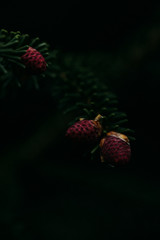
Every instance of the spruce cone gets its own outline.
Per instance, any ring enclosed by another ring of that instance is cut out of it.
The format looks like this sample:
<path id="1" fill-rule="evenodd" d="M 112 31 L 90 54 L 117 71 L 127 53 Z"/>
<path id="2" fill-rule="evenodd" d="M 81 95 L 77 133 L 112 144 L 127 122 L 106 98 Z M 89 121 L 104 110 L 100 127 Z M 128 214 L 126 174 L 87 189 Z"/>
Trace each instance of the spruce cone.
<path id="1" fill-rule="evenodd" d="M 68 129 L 66 133 L 66 137 L 67 137 L 72 140 L 76 143 L 85 143 L 83 144 L 90 143 L 96 143 L 100 138 L 102 131 L 102 127 L 100 123 L 99 122 L 100 117 L 101 119 L 101 115 L 99 115 L 93 120 L 87 120 L 83 119 L 77 122 L 70 127 Z"/>
<path id="2" fill-rule="evenodd" d="M 107 136 L 101 140 L 100 144 L 101 152 L 101 162 L 106 162 L 114 166 L 119 166 L 124 165 L 129 162 L 131 155 L 131 150 L 129 141 L 128 137 L 123 134 L 110 131 L 112 132 L 107 133 Z"/>
<path id="3" fill-rule="evenodd" d="M 21 59 L 24 64 L 26 67 L 26 68 L 30 73 L 35 74 L 41 73 L 45 71 L 46 69 L 46 62 L 44 58 L 41 54 L 40 52 L 39 52 L 35 49 L 31 47 L 29 47 L 24 55 L 21 56 Z"/>

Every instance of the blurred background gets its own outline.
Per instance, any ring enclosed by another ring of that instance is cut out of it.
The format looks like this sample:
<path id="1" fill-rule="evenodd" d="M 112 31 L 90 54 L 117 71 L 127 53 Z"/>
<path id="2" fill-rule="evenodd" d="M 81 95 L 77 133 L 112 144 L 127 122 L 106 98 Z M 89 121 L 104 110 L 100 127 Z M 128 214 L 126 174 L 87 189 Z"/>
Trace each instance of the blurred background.
<path id="1" fill-rule="evenodd" d="M 34 37 L 39 36 L 41 40 L 49 42 L 52 48 L 59 49 L 66 54 L 70 54 L 84 64 L 89 65 L 93 68 L 96 74 L 103 78 L 109 86 L 111 90 L 117 94 L 120 109 L 128 114 L 129 127 L 135 130 L 136 141 L 132 145 L 132 166 L 128 169 L 108 169 L 70 165 L 68 166 L 61 164 L 61 159 L 55 167 L 51 160 L 36 160 L 38 155 L 34 147 L 34 139 L 38 140 L 38 133 L 27 146 L 17 153 L 14 149 L 1 161 L 1 208 L 1 235 L 15 239 L 100 239 L 114 239 L 118 237 L 134 238 L 140 235 L 145 240 L 147 236 L 152 237 L 159 232 L 159 202 L 160 198 L 159 189 L 160 178 L 159 173 L 160 122 L 159 109 L 160 99 L 159 95 L 160 63 L 160 4 L 156 2 L 133 2 L 113 1 L 93 3 L 78 1 L 59 1 L 55 2 L 41 1 L 38 5 L 29 2 L 18 4 L 14 2 L 10 4 L 2 4 L 0 18 L 1 27 L 10 30 L 19 30 L 23 33 L 27 33 Z M 39 109 L 39 116 L 46 114 L 46 107 L 48 99 L 45 103 L 39 102 L 34 106 Z M 44 127 L 43 132 L 44 137 L 51 131 Z M 12 125 L 10 125 L 7 132 L 11 131 Z M 30 123 L 37 120 L 32 117 Z M 58 132 L 53 138 L 58 138 Z M 34 149 L 34 154 L 32 149 L 28 152 L 28 148 Z M 54 119 L 55 123 L 60 120 Z"/>

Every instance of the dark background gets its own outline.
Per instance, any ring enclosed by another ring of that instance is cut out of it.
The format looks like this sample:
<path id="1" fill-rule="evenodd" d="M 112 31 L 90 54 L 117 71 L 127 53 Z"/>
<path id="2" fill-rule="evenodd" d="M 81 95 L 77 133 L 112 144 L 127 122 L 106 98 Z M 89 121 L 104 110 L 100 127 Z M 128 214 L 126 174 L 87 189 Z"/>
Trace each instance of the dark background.
<path id="1" fill-rule="evenodd" d="M 137 157 L 141 160 L 136 160 L 136 167 L 146 168 L 156 170 L 155 165 L 159 165 L 158 155 L 159 143 L 159 116 L 158 112 L 160 99 L 159 98 L 159 78 L 160 72 L 159 68 L 160 40 L 160 6 L 158 3 L 150 2 L 143 3 L 139 2 L 129 2 L 131 3 L 121 2 L 93 3 L 77 1 L 76 2 L 70 1 L 69 2 L 61 1 L 51 3 L 47 0 L 46 4 L 39 4 L 28 2 L 24 8 L 24 4 L 12 3 L 1 7 L 1 26 L 9 30 L 19 30 L 23 33 L 27 33 L 34 37 L 40 36 L 42 40 L 49 42 L 52 48 L 57 48 L 68 53 L 73 53 L 78 56 L 81 54 L 87 58 L 90 54 L 91 63 L 96 70 L 97 75 L 102 76 L 110 86 L 113 91 L 117 93 L 120 104 L 120 109 L 124 110 L 128 115 L 130 128 L 135 130 L 137 139 L 136 144 Z"/>
<path id="2" fill-rule="evenodd" d="M 25 151 L 19 155 L 19 159 L 24 158 L 24 162 L 14 161 L 14 157 L 2 162 L 1 166 L 2 186 L 2 195 L 1 233 L 4 238 L 8 236 L 17 239 L 95 239 L 114 239 L 118 237 L 134 238 L 139 236 L 145 239 L 159 233 L 159 183 L 160 179 L 159 174 L 159 129 L 159 108 L 160 100 L 159 96 L 160 58 L 160 4 L 151 2 L 128 2 L 114 1 L 105 3 L 83 3 L 79 1 L 72 2 L 64 1 L 53 2 L 41 1 L 39 5 L 28 2 L 19 4 L 14 3 L 1 6 L 0 22 L 2 27 L 11 30 L 19 30 L 23 33 L 28 33 L 34 37 L 40 36 L 42 40 L 48 41 L 53 48 L 58 48 L 67 53 L 72 53 L 78 56 L 82 54 L 87 57 L 91 55 L 91 63 L 95 68 L 96 73 L 106 77 L 106 81 L 117 94 L 120 108 L 128 114 L 129 122 L 129 127 L 135 130 L 136 141 L 132 145 L 132 166 L 126 169 L 106 169 L 102 167 L 92 167 L 57 164 L 56 168 L 50 161 L 45 163 L 41 159 L 39 164 L 35 161 L 25 159 Z"/>

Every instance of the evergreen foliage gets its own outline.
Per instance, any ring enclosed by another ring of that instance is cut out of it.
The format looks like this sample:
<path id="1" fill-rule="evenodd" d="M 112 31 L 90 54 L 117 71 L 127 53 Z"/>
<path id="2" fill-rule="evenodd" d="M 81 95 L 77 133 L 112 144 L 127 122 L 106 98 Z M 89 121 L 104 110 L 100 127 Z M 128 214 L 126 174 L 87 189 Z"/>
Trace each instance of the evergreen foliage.
<path id="1" fill-rule="evenodd" d="M 30 91 L 37 91 L 41 94 L 45 93 L 50 96 L 56 107 L 56 111 L 60 113 L 62 117 L 66 115 L 69 120 L 66 129 L 81 118 L 90 119 L 94 119 L 99 114 L 103 115 L 101 122 L 103 129 L 103 136 L 110 131 L 116 131 L 127 135 L 130 140 L 134 139 L 132 130 L 127 127 L 127 117 L 125 113 L 120 111 L 119 109 L 117 97 L 108 87 L 106 81 L 105 82 L 95 74 L 93 69 L 89 66 L 87 67 L 80 63 L 78 57 L 76 59 L 71 55 L 66 55 L 56 50 L 50 50 L 50 46 L 45 42 L 41 42 L 39 38 L 31 39 L 28 34 L 21 34 L 19 31 L 15 32 L 9 32 L 3 29 L 0 32 L 0 98 L 6 99 L 14 94 L 14 96 L 23 89 L 23 91 L 27 91 L 27 94 L 30 94 Z M 33 47 L 37 50 L 44 56 L 47 63 L 47 69 L 45 73 L 37 75 L 28 74 L 21 60 L 21 56 L 25 53 L 29 46 Z M 98 149 L 98 146 L 94 146 L 94 148 L 89 150 L 93 159 L 95 153 Z"/>
<path id="2" fill-rule="evenodd" d="M 13 90 L 11 91 L 16 91 L 17 87 L 20 87 L 25 84 L 25 87 L 34 88 L 39 88 L 39 84 L 38 83 L 41 79 L 41 78 L 46 76 L 42 73 L 41 76 L 37 76 L 29 74 L 25 71 L 25 66 L 21 61 L 21 57 L 27 50 L 29 46 L 33 47 L 34 48 L 40 52 L 45 58 L 47 62 L 47 66 L 50 70 L 50 66 L 49 45 L 45 42 L 41 42 L 39 38 L 38 37 L 33 39 L 32 40 L 28 34 L 22 34 L 22 33 L 18 31 L 14 32 L 15 31 L 8 32 L 7 30 L 3 29 L 0 32 L 0 71 L 1 75 L 0 90 L 0 97 L 3 98 L 7 94 L 7 90 L 11 88 Z"/>

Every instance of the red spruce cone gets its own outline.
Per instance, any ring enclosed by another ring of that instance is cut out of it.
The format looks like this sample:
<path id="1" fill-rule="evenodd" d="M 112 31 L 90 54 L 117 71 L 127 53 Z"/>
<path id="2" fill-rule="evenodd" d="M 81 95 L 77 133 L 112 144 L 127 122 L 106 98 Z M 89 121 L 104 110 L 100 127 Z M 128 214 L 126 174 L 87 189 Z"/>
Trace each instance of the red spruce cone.
<path id="1" fill-rule="evenodd" d="M 127 136 L 123 134 L 110 131 L 112 132 L 107 133 L 107 136 L 101 140 L 100 144 L 101 152 L 101 162 L 106 162 L 112 165 L 124 165 L 130 161 L 131 154 L 131 150 L 129 140 Z"/>
<path id="2" fill-rule="evenodd" d="M 101 119 L 101 115 L 99 115 L 93 120 L 84 120 L 84 119 L 77 122 L 70 127 L 68 129 L 66 133 L 66 137 L 67 137 L 72 140 L 76 143 L 94 143 L 98 141 L 101 135 L 102 131 L 102 127 L 100 123 L 99 122 L 100 117 Z"/>
<path id="3" fill-rule="evenodd" d="M 29 72 L 33 74 L 36 74 L 44 72 L 46 69 L 46 62 L 44 58 L 40 52 L 39 52 L 35 49 L 31 47 L 29 47 L 24 55 L 21 56 L 21 59 L 24 64 Z"/>

